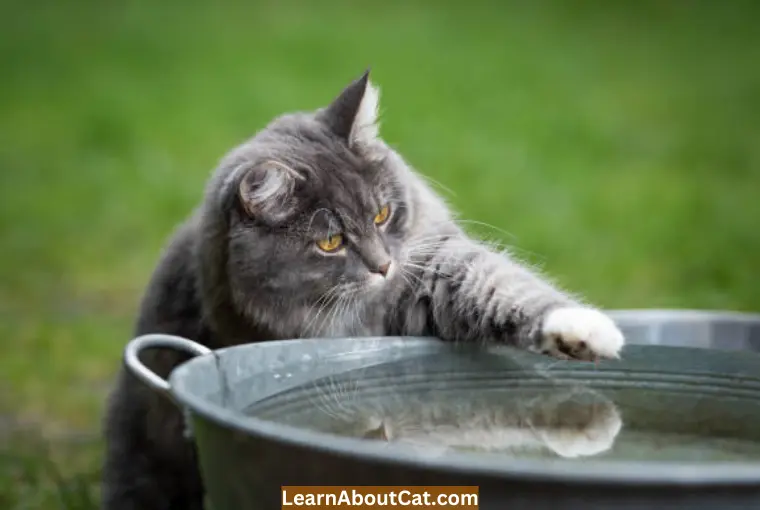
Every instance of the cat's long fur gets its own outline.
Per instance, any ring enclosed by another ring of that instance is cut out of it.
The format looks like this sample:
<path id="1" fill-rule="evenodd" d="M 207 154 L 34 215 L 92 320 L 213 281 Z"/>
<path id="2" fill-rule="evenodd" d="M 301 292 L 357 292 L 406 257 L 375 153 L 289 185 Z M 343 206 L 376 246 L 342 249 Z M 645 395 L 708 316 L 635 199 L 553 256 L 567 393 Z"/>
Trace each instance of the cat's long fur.
<path id="1" fill-rule="evenodd" d="M 331 104 L 317 111 L 289 114 L 275 119 L 266 128 L 224 158 L 210 180 L 202 204 L 173 236 L 155 271 L 143 299 L 135 334 L 166 333 L 186 337 L 214 348 L 246 342 L 302 337 L 360 335 L 435 335 L 445 340 L 504 342 L 566 358 L 616 357 L 624 340 L 612 322 L 595 309 L 584 306 L 509 257 L 467 236 L 453 219 L 446 205 L 402 159 L 377 136 L 378 92 L 365 74 L 346 88 Z M 183 437 L 181 416 L 175 407 L 122 370 L 109 402 L 106 420 L 107 451 L 104 472 L 103 510 L 196 510 L 202 508 L 203 491 L 192 442 Z M 175 352 L 147 352 L 143 361 L 163 377 L 185 358 Z M 319 252 L 313 241 L 337 233 L 343 233 L 347 248 L 331 254 Z M 376 226 L 372 219 L 383 204 L 391 205 L 389 222 Z M 384 277 L 378 268 L 389 261 L 390 269 Z"/>

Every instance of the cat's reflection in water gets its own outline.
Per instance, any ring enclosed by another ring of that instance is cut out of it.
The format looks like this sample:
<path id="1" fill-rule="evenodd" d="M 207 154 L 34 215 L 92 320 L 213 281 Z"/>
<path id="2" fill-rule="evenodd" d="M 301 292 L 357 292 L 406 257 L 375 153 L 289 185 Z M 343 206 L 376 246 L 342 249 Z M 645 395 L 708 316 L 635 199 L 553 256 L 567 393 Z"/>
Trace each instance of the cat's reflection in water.
<path id="1" fill-rule="evenodd" d="M 586 457 L 600 454 L 610 449 L 622 427 L 621 415 L 613 402 L 598 392 L 584 388 L 526 393 L 522 391 L 518 397 L 510 392 L 492 392 L 487 396 L 474 397 L 464 392 L 440 395 L 428 394 L 421 396 L 395 395 L 391 397 L 368 399 L 353 398 L 352 391 L 332 386 L 328 391 L 323 389 L 317 407 L 319 411 L 329 418 L 331 432 L 372 440 L 404 444 L 414 448 L 419 454 L 437 456 L 453 451 L 462 450 L 522 456 L 544 456 L 548 454 L 568 458 Z"/>

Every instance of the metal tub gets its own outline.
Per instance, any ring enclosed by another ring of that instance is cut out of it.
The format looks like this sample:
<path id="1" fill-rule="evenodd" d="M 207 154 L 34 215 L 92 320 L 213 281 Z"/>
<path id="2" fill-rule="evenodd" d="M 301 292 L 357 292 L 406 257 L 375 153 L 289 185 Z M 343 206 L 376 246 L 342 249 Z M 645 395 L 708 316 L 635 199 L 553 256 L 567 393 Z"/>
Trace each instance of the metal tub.
<path id="1" fill-rule="evenodd" d="M 376 387 L 416 385 L 458 385 L 476 395 L 489 389 L 559 384 L 585 385 L 601 393 L 624 394 L 636 406 L 661 410 L 649 416 L 679 425 L 673 417 L 699 413 L 702 400 L 709 400 L 717 427 L 740 427 L 748 434 L 757 429 L 760 445 L 760 354 L 735 352 L 760 348 L 760 317 L 749 315 L 679 311 L 621 311 L 610 312 L 629 338 L 623 360 L 598 364 L 565 362 L 558 366 L 553 359 L 492 345 L 486 362 L 468 350 L 476 347 L 456 346 L 428 338 L 394 338 L 308 339 L 247 344 L 213 352 L 186 339 L 161 335 L 148 335 L 132 340 L 125 351 L 126 364 L 134 374 L 182 408 L 198 449 L 201 472 L 213 510 L 280 509 L 282 485 L 385 486 L 478 486 L 480 509 L 578 510 L 735 509 L 760 508 L 760 461 L 713 462 L 601 459 L 513 458 L 462 452 L 430 457 L 403 447 L 349 437 L 343 437 L 248 415 L 246 409 L 308 385 L 312 381 L 353 370 L 374 370 Z M 179 349 L 198 355 L 174 370 L 167 382 L 148 371 L 139 361 L 140 350 L 154 347 Z M 405 366 L 401 375 L 382 371 L 392 366 Z M 684 420 L 689 426 L 704 427 L 703 420 Z M 648 390 L 647 397 L 637 396 L 640 389 Z M 680 396 L 688 394 L 688 404 Z"/>
<path id="2" fill-rule="evenodd" d="M 637 345 L 657 345 L 719 349 L 728 350 L 760 351 L 760 314 L 720 311 L 714 311 L 653 309 L 651 310 L 617 310 L 608 312 L 625 334 L 627 343 Z"/>

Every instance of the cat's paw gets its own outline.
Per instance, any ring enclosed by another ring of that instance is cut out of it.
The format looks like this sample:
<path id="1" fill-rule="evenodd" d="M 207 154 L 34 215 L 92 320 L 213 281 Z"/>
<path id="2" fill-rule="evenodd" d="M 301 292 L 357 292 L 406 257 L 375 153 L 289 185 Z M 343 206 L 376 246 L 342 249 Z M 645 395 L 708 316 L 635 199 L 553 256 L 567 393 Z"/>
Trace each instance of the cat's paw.
<path id="1" fill-rule="evenodd" d="M 547 315 L 542 326 L 541 352 L 563 359 L 575 359 L 587 361 L 595 361 L 599 359 L 617 359 L 624 344 L 624 336 L 612 320 L 601 312 L 592 308 L 572 307 L 555 309 Z"/>
<path id="2" fill-rule="evenodd" d="M 588 405 L 564 405 L 562 410 L 557 409 L 554 426 L 539 430 L 539 436 L 545 445 L 561 457 L 570 458 L 598 455 L 611 449 L 623 425 L 621 415 L 614 403 L 610 401 L 603 401 Z"/>

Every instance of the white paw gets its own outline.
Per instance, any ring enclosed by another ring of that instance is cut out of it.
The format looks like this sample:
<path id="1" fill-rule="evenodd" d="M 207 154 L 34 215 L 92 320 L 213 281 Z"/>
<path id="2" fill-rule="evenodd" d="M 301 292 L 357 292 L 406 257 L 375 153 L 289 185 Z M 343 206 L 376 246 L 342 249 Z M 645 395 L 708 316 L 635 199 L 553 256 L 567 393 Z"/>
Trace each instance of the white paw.
<path id="1" fill-rule="evenodd" d="M 588 361 L 594 361 L 600 358 L 619 358 L 619 354 L 624 344 L 624 336 L 610 318 L 601 312 L 591 308 L 569 307 L 552 310 L 545 319 L 542 328 L 542 343 L 540 347 L 542 352 L 564 359 L 578 359 Z"/>
<path id="2" fill-rule="evenodd" d="M 564 414 L 558 409 L 555 426 L 541 431 L 540 436 L 546 446 L 562 457 L 571 458 L 596 455 L 608 451 L 614 444 L 623 424 L 619 411 L 612 402 L 608 401 L 584 406 L 575 405 L 570 407 L 564 406 Z"/>

